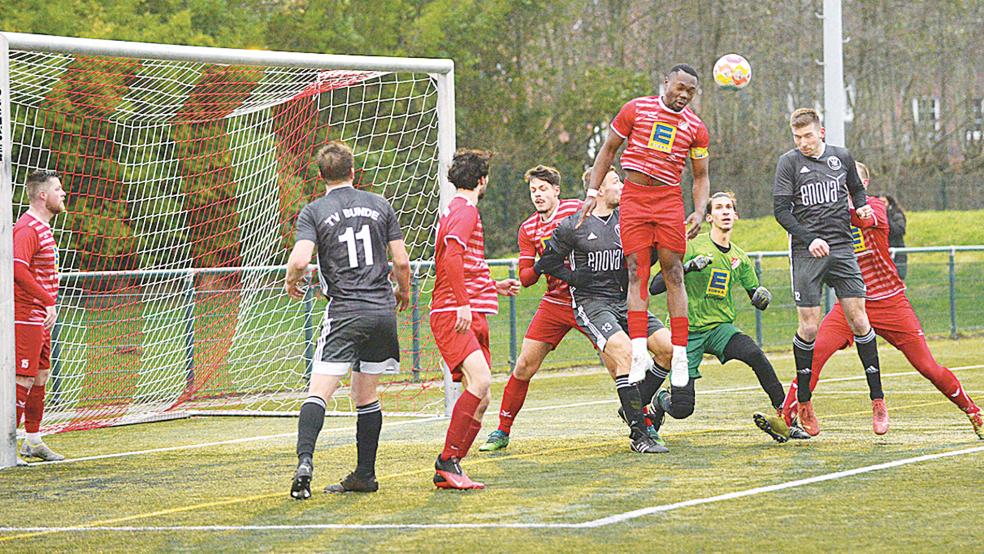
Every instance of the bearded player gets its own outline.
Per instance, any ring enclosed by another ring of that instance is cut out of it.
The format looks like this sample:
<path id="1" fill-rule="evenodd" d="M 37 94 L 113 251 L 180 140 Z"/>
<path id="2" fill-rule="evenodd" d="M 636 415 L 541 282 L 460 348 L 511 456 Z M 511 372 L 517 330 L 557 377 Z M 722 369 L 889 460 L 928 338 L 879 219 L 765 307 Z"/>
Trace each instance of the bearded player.
<path id="1" fill-rule="evenodd" d="M 977 436 L 984 440 L 984 419 L 979 408 L 969 396 L 953 372 L 936 361 L 929 349 L 921 325 L 905 293 L 906 286 L 899 276 L 889 250 L 889 228 L 886 203 L 878 197 L 868 196 L 868 203 L 874 211 L 874 219 L 863 220 L 852 214 L 855 253 L 867 288 L 865 308 L 874 331 L 903 353 L 917 371 L 932 382 L 934 386 L 967 415 Z M 813 353 L 811 390 L 815 388 L 821 371 L 827 361 L 837 350 L 849 347 L 854 338 L 845 316 L 843 307 L 838 302 L 822 322 Z M 785 400 L 783 410 L 789 422 L 797 407 L 797 383 L 794 379 Z M 857 171 L 866 189 L 869 183 L 869 170 L 863 163 L 857 163 Z"/>
<path id="2" fill-rule="evenodd" d="M 491 359 L 487 315 L 498 312 L 498 295 L 513 296 L 518 293 L 520 282 L 514 279 L 493 281 L 484 254 L 483 228 L 477 205 L 487 189 L 490 153 L 478 150 L 458 150 L 448 171 L 448 179 L 456 188 L 456 193 L 441 216 L 437 228 L 435 259 L 436 280 L 432 296 L 430 322 L 436 345 L 455 382 L 461 382 L 464 388 L 453 409 L 444 448 L 437 458 L 433 481 L 439 489 L 483 489 L 485 485 L 470 479 L 461 469 L 460 460 L 466 456 L 480 429 L 482 418 L 490 401 Z"/>
<path id="3" fill-rule="evenodd" d="M 704 123 L 687 105 L 698 95 L 699 80 L 697 72 L 687 64 L 673 66 L 665 78 L 663 96 L 639 97 L 626 103 L 612 122 L 611 129 L 595 160 L 586 202 L 580 214 L 581 222 L 595 206 L 599 188 L 621 145 L 628 141 L 619 163 L 627 176 L 621 201 L 620 232 L 628 270 L 627 305 L 632 354 L 630 381 L 637 382 L 643 379 L 651 363 L 646 347 L 647 327 L 648 287 L 654 245 L 666 282 L 673 352 L 671 366 L 671 386 L 685 388 L 689 379 L 687 368 L 687 298 L 683 282 L 682 258 L 686 250 L 686 239 L 695 237 L 700 229 L 709 192 L 708 157 L 709 136 Z M 688 157 L 692 162 L 694 212 L 685 218 L 680 179 Z"/>
<path id="4" fill-rule="evenodd" d="M 18 426 L 23 416 L 26 436 L 19 451 L 18 465 L 27 465 L 20 457 L 54 461 L 63 460 L 63 456 L 51 450 L 41 439 L 40 424 L 43 416 L 46 385 L 50 372 L 51 332 L 57 317 L 56 303 L 58 294 L 58 250 L 50 225 L 53 218 L 65 210 L 66 193 L 56 171 L 34 171 L 28 176 L 25 187 L 31 207 L 16 221 L 13 230 L 13 254 L 14 286 L 16 417 Z"/>
<path id="5" fill-rule="evenodd" d="M 577 325 L 572 308 L 569 286 L 563 281 L 547 274 L 547 289 L 528 327 L 518 358 L 503 392 L 498 428 L 489 435 L 487 442 L 480 447 L 480 451 L 493 451 L 506 448 L 509 444 L 511 428 L 525 401 L 531 379 L 536 374 L 545 358 L 560 342 L 572 328 L 582 332 Z M 543 254 L 545 244 L 560 221 L 577 212 L 583 203 L 577 199 L 560 199 L 561 185 L 561 174 L 554 168 L 542 165 L 527 170 L 524 177 L 529 186 L 530 198 L 537 211 L 521 224 L 518 235 L 519 255 L 519 276 L 522 287 L 529 287 L 538 282 L 541 274 L 533 267 L 536 259 Z"/>
<path id="6" fill-rule="evenodd" d="M 755 413 L 753 418 L 757 426 L 778 442 L 786 442 L 794 431 L 797 438 L 810 438 L 805 433 L 786 424 L 782 417 L 784 391 L 772 365 L 762 350 L 751 337 L 743 333 L 734 325 L 737 315 L 733 295 L 738 287 L 745 291 L 754 307 L 764 311 L 772 300 L 771 292 L 761 285 L 752 262 L 741 248 L 730 239 L 738 216 L 735 197 L 729 192 L 717 192 L 709 198 L 705 217 L 711 227 L 710 234 L 699 236 L 688 243 L 684 264 L 689 316 L 688 358 L 690 377 L 687 387 L 689 394 L 677 399 L 678 388 L 672 395 L 662 390 L 647 409 L 657 428 L 667 413 L 677 420 L 689 417 L 695 409 L 693 401 L 695 380 L 701 377 L 699 369 L 704 354 L 713 354 L 723 363 L 732 360 L 739 360 L 751 367 L 775 412 L 769 413 Z M 653 295 L 662 294 L 666 289 L 662 274 L 656 274 L 648 290 Z"/>

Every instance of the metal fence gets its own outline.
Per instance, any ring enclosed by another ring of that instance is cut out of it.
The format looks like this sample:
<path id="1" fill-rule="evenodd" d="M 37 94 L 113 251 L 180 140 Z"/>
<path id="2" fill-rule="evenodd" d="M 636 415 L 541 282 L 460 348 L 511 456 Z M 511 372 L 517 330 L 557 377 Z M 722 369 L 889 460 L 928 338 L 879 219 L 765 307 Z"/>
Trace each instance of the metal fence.
<path id="1" fill-rule="evenodd" d="M 129 297 L 126 301 L 149 302 L 163 296 L 171 306 L 167 311 L 180 341 L 189 380 L 194 377 L 196 350 L 209 345 L 210 337 L 196 337 L 196 305 L 211 295 L 229 293 L 214 283 L 202 283 L 202 276 L 219 276 L 233 271 L 263 275 L 259 291 L 272 303 L 283 302 L 285 311 L 272 306 L 271 314 L 283 313 L 280 324 L 289 327 L 298 339 L 297 356 L 303 355 L 309 374 L 319 318 L 325 300 L 315 298 L 313 286 L 300 306 L 288 303 L 281 290 L 282 266 L 226 269 L 201 269 L 131 272 L 138 281 L 159 278 L 169 281 L 167 293 L 158 287 L 154 296 L 135 290 L 128 294 L 104 294 L 91 284 L 103 277 L 120 278 L 120 272 L 64 274 L 61 282 L 75 291 L 59 299 L 68 314 L 73 306 L 110 302 L 119 297 Z M 984 303 L 979 295 L 984 289 L 984 245 L 898 249 L 908 255 L 906 283 L 909 297 L 928 335 L 955 337 L 984 331 Z M 789 283 L 789 261 L 787 252 L 750 252 L 749 256 L 753 261 L 761 281 L 775 296 L 766 312 L 753 309 L 743 294 L 736 295 L 738 310 L 737 325 L 764 347 L 782 348 L 788 345 L 796 329 L 797 319 Z M 412 285 L 412 309 L 401 320 L 404 358 L 402 368 L 413 377 L 435 369 L 439 360 L 429 327 L 428 309 L 433 282 L 432 262 L 414 263 Z M 500 313 L 489 318 L 494 371 L 509 371 L 518 356 L 522 338 L 545 290 L 545 280 L 541 279 L 537 284 L 520 292 L 519 296 L 501 299 Z M 588 340 L 575 331 L 546 360 L 546 368 L 597 364 L 598 357 Z M 496 279 L 516 276 L 518 259 L 488 260 Z M 57 377 L 62 361 L 61 321 L 53 331 L 53 372 Z M 666 316 L 664 296 L 651 300 L 651 311 L 662 319 Z M 89 348 L 120 348 L 112 344 L 93 345 Z M 833 305 L 833 296 L 827 292 L 827 310 Z"/>

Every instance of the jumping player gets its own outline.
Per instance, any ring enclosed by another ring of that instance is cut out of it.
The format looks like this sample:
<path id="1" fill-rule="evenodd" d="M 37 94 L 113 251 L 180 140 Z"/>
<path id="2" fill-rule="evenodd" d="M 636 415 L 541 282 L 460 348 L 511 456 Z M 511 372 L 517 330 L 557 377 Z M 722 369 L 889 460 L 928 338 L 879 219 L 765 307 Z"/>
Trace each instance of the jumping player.
<path id="1" fill-rule="evenodd" d="M 43 416 L 46 386 L 50 373 L 51 331 L 57 319 L 56 303 L 58 294 L 58 250 L 50 224 L 55 216 L 65 211 L 66 194 L 57 172 L 40 170 L 30 173 L 25 184 L 30 207 L 16 222 L 13 229 L 13 254 L 14 286 L 16 417 L 18 426 L 23 416 L 26 436 L 20 447 L 17 465 L 27 465 L 21 458 L 38 458 L 45 461 L 57 461 L 65 458 L 51 449 L 41 440 L 40 425 Z"/>
<path id="2" fill-rule="evenodd" d="M 628 142 L 619 162 L 626 173 L 625 189 L 621 205 L 620 230 L 629 275 L 627 292 L 628 330 L 632 345 L 632 366 L 630 381 L 641 381 L 650 362 L 646 347 L 648 288 L 652 260 L 651 248 L 656 245 L 658 258 L 667 284 L 667 299 L 673 348 L 671 368 L 671 386 L 687 385 L 687 299 L 683 284 L 682 258 L 686 250 L 686 239 L 695 237 L 700 229 L 709 192 L 708 159 L 709 136 L 704 123 L 688 106 L 698 93 L 699 81 L 697 73 L 690 65 L 682 64 L 673 67 L 665 77 L 663 95 L 636 98 L 625 104 L 611 124 L 611 129 L 595 160 L 586 202 L 580 216 L 581 220 L 594 209 L 598 189 L 623 142 Z M 688 157 L 692 162 L 694 212 L 685 218 L 681 187 L 681 175 Z"/>
<path id="3" fill-rule="evenodd" d="M 857 217 L 868 220 L 873 214 L 850 152 L 844 148 L 824 144 L 825 133 L 816 110 L 804 108 L 792 112 L 790 126 L 796 147 L 781 156 L 777 164 L 773 193 L 775 218 L 789 233 L 793 293 L 798 315 L 798 330 L 793 342 L 798 384 L 798 419 L 803 428 L 812 436 L 820 431 L 812 405 L 810 389 L 814 345 L 822 314 L 820 306 L 823 282 L 835 290 L 853 334 L 871 393 L 874 431 L 879 435 L 888 431 L 888 416 L 882 391 L 876 338 L 865 312 L 865 284 L 853 250 L 849 198 L 856 208 Z"/>
<path id="4" fill-rule="evenodd" d="M 454 380 L 462 382 L 464 389 L 453 409 L 443 451 L 437 457 L 433 481 L 438 488 L 453 489 L 482 489 L 486 485 L 471 480 L 461 469 L 460 460 L 466 456 L 480 429 L 483 415 L 490 401 L 491 361 L 487 315 L 498 312 L 498 295 L 513 296 L 518 293 L 520 282 L 514 279 L 493 281 L 484 254 L 483 229 L 477 206 L 488 185 L 490 153 L 478 150 L 458 150 L 448 171 L 448 179 L 456 188 L 456 194 L 440 218 L 437 230 L 435 259 L 436 279 L 432 297 L 430 321 L 436 344 Z"/>
<path id="5" fill-rule="evenodd" d="M 917 371 L 933 383 L 935 387 L 967 415 L 977 436 L 984 440 L 984 419 L 979 408 L 968 395 L 953 372 L 936 361 L 929 349 L 920 323 L 905 293 L 906 286 L 899 276 L 889 250 L 889 227 L 886 202 L 870 195 L 867 200 L 874 213 L 874 219 L 863 220 L 854 215 L 851 220 L 854 225 L 854 248 L 867 289 L 865 309 L 874 331 L 903 353 Z M 854 339 L 842 306 L 839 302 L 822 321 L 813 353 L 810 388 L 815 389 L 821 371 L 828 359 L 838 350 L 848 347 Z M 797 404 L 797 381 L 793 380 L 786 398 L 783 409 L 787 421 L 791 419 Z M 869 183 L 869 172 L 866 166 L 858 161 L 857 170 L 866 189 Z"/>
<path id="6" fill-rule="evenodd" d="M 649 398 L 658 388 L 648 386 L 657 378 L 655 365 L 639 383 L 630 383 L 628 377 L 631 361 L 631 344 L 624 330 L 627 326 L 627 311 L 624 300 L 627 275 L 618 229 L 618 205 L 623 183 L 611 171 L 599 190 L 598 202 L 584 222 L 578 227 L 576 215 L 566 219 L 558 225 L 543 255 L 536 264 L 540 271 L 564 280 L 571 286 L 573 308 L 579 323 L 600 351 L 613 362 L 616 387 L 621 406 L 620 413 L 630 429 L 631 449 L 641 453 L 659 453 L 668 451 L 649 432 L 642 408 L 642 388 L 647 388 Z M 673 354 L 667 331 L 655 317 L 647 313 L 647 357 L 652 351 L 664 365 Z M 664 368 L 660 380 L 666 376 Z M 569 268 L 563 261 L 569 259 Z"/>
<path id="7" fill-rule="evenodd" d="M 525 401 L 531 379 L 536 374 L 547 355 L 554 350 L 571 329 L 579 329 L 573 313 L 569 288 L 565 281 L 547 275 L 547 289 L 529 325 L 517 360 L 504 390 L 499 413 L 499 425 L 479 451 L 495 451 L 509 446 L 511 428 Z M 538 282 L 540 275 L 534 267 L 535 260 L 543 254 L 545 244 L 560 221 L 577 212 L 583 203 L 577 199 L 560 199 L 561 175 L 555 168 L 539 165 L 526 171 L 525 177 L 536 212 L 520 225 L 518 236 L 519 252 L 519 276 L 522 287 L 529 287 Z"/>
<path id="8" fill-rule="evenodd" d="M 315 157 L 326 186 L 325 195 L 302 209 L 297 220 L 296 241 L 288 260 L 285 290 L 292 299 L 301 300 L 306 296 L 302 287 L 312 257 L 316 251 L 321 292 L 329 299 L 314 357 L 308 395 L 300 409 L 296 447 L 298 462 L 290 493 L 294 499 L 309 499 L 315 445 L 324 421 L 326 404 L 337 389 L 341 378 L 352 370 L 351 395 L 357 411 L 357 468 L 337 484 L 329 485 L 324 492 L 376 492 L 378 488 L 375 472 L 375 462 L 382 422 L 382 413 L 377 391 L 379 375 L 386 371 L 399 371 L 400 353 L 395 310 L 404 310 L 409 306 L 410 283 L 410 265 L 398 219 L 390 204 L 383 197 L 353 188 L 354 162 L 352 151 L 345 143 L 335 141 L 323 146 Z M 390 285 L 387 250 L 392 260 L 396 289 Z"/>
<path id="9" fill-rule="evenodd" d="M 783 420 L 781 411 L 784 394 L 782 386 L 771 363 L 753 339 L 739 330 L 734 324 L 737 315 L 733 297 L 737 284 L 746 292 L 753 306 L 764 311 L 771 301 L 771 293 L 761 285 L 752 262 L 741 248 L 730 239 L 738 216 L 735 197 L 729 192 L 717 192 L 708 200 L 706 220 L 711 226 L 710 233 L 689 241 L 684 262 L 689 317 L 688 358 L 690 381 L 686 387 L 675 389 L 671 395 L 662 390 L 647 410 L 658 428 L 666 412 L 676 419 L 686 418 L 693 413 L 695 405 L 695 380 L 700 378 L 699 366 L 705 353 L 714 355 L 723 363 L 733 359 L 742 361 L 753 370 L 762 388 L 769 397 L 774 412 L 770 414 L 755 413 L 753 418 L 758 427 L 782 444 L 790 438 L 791 430 Z M 657 274 L 650 285 L 649 292 L 657 296 L 666 290 L 662 274 Z"/>

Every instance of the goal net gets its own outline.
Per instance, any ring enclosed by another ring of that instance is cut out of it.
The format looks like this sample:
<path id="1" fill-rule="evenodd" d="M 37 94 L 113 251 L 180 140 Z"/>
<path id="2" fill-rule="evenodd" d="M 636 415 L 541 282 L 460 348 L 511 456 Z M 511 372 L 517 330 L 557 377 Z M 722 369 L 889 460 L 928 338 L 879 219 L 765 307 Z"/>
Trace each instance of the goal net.
<path id="1" fill-rule="evenodd" d="M 324 192 L 312 154 L 328 140 L 345 140 L 356 155 L 356 186 L 384 195 L 398 212 L 415 269 L 413 309 L 401 315 L 402 372 L 384 377 L 382 400 L 386 411 L 431 415 L 445 412 L 444 375 L 426 323 L 432 282 L 433 228 L 438 217 L 445 164 L 454 148 L 450 61 L 333 56 L 170 46 L 9 34 L 9 90 L 4 90 L 5 150 L 15 219 L 29 207 L 23 184 L 28 173 L 39 168 L 59 171 L 67 193 L 67 212 L 53 219 L 60 274 L 59 319 L 52 333 L 52 372 L 43 429 L 49 431 L 79 429 L 207 413 L 293 414 L 305 394 L 325 303 L 311 286 L 307 300 L 293 303 L 283 292 L 284 263 L 293 240 L 295 218 L 302 207 Z M 353 410 L 344 390 L 336 394 L 334 412 Z"/>

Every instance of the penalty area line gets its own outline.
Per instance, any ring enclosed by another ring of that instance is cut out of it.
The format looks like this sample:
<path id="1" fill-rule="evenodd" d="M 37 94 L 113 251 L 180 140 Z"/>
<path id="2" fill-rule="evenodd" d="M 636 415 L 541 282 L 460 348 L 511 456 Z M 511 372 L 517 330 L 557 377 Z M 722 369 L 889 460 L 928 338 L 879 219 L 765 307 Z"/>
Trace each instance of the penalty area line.
<path id="1" fill-rule="evenodd" d="M 263 532 L 309 530 L 406 530 L 451 529 L 512 528 L 523 529 L 592 529 L 617 524 L 647 516 L 702 505 L 726 501 L 810 485 L 903 466 L 959 456 L 984 452 L 984 446 L 976 447 L 906 458 L 837 472 L 729 493 L 640 509 L 580 523 L 502 523 L 364 524 L 257 525 L 135 526 L 23 527 L 0 527 L 0 533 L 30 533 L 45 534 L 66 532 L 77 533 L 110 532 L 204 532 L 259 531 Z"/>

